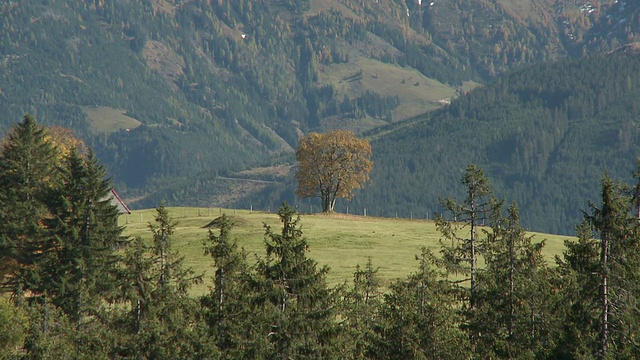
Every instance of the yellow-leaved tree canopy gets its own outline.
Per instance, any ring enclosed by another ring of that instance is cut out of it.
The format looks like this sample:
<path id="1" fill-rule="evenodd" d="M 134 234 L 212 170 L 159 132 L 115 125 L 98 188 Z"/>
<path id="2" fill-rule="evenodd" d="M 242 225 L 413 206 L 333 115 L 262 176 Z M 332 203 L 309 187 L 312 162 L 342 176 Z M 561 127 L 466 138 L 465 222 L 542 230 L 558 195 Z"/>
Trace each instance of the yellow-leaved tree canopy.
<path id="1" fill-rule="evenodd" d="M 352 132 L 343 130 L 337 130 L 325 133 L 310 133 L 302 138 L 296 151 L 296 158 L 298 162 L 298 167 L 295 177 L 299 184 L 296 193 L 299 198 L 321 197 L 323 212 L 333 212 L 336 198 L 352 199 L 354 189 L 361 189 L 369 180 L 369 174 L 373 165 L 371 158 L 372 152 L 370 144 L 367 140 L 357 138 Z"/>
<path id="2" fill-rule="evenodd" d="M 56 160 L 60 163 L 64 157 L 67 157 L 74 150 L 81 154 L 86 154 L 88 150 L 86 143 L 81 139 L 75 136 L 74 131 L 71 129 L 60 126 L 57 126 L 49 126 L 45 128 L 46 132 L 45 140 L 51 143 L 57 151 Z"/>

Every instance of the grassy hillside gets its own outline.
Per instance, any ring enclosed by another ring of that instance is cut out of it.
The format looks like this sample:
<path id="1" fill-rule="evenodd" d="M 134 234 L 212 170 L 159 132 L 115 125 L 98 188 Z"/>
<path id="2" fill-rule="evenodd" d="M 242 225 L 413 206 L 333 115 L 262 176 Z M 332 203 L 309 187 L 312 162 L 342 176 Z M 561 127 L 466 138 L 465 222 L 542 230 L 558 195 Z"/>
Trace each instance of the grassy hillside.
<path id="1" fill-rule="evenodd" d="M 308 255 L 319 263 L 330 267 L 328 278 L 330 283 L 335 285 L 345 281 L 350 282 L 356 265 L 364 266 L 370 257 L 374 266 L 380 268 L 378 273 L 385 287 L 395 279 L 403 278 L 417 269 L 415 257 L 423 246 L 431 249 L 437 253 L 439 249 L 439 235 L 432 221 L 368 217 L 339 214 L 332 215 L 312 214 L 302 214 L 301 219 L 301 228 L 309 244 Z M 185 265 L 192 267 L 198 273 L 207 273 L 205 284 L 197 285 L 192 292 L 200 294 L 207 290 L 209 279 L 213 274 L 211 259 L 203 255 L 202 241 L 207 238 L 208 230 L 205 226 L 224 213 L 231 217 L 236 224 L 232 231 L 239 247 L 243 248 L 250 254 L 248 258 L 251 263 L 255 260 L 254 254 L 264 257 L 264 223 L 277 230 L 281 225 L 276 214 L 243 210 L 212 208 L 179 208 L 169 208 L 171 216 L 178 223 L 172 244 L 185 258 Z M 123 215 L 120 219 L 120 224 L 126 226 L 124 234 L 151 239 L 151 234 L 148 229 L 149 223 L 154 221 L 155 209 L 133 211 L 132 215 Z M 544 253 L 551 264 L 554 256 L 562 253 L 564 246 L 563 241 L 569 237 L 536 233 L 531 233 L 536 241 L 546 240 L 547 244 Z"/>
<path id="2" fill-rule="evenodd" d="M 125 111 L 108 107 L 85 107 L 83 109 L 87 117 L 87 120 L 90 126 L 91 131 L 98 134 L 116 132 L 122 130 L 127 130 L 134 129 L 141 125 L 141 122 L 126 115 Z"/>

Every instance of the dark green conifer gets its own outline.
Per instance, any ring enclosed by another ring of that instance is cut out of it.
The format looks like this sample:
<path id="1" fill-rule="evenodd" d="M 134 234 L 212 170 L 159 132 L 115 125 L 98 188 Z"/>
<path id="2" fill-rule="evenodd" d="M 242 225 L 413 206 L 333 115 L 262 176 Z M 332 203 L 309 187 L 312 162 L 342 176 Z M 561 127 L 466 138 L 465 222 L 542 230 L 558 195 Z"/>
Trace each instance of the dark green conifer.
<path id="1" fill-rule="evenodd" d="M 220 228 L 218 236 L 210 229 L 208 237 L 204 242 L 205 255 L 209 255 L 213 258 L 215 273 L 213 280 L 214 284 L 209 293 L 201 298 L 201 304 L 203 308 L 203 315 L 219 351 L 227 358 L 241 358 L 247 356 L 243 348 L 247 342 L 251 341 L 246 334 L 252 333 L 251 328 L 259 328 L 259 324 L 256 324 L 256 315 L 252 310 L 252 301 L 253 295 L 250 284 L 250 276 L 244 255 L 238 251 L 236 242 L 231 239 L 231 231 L 234 222 L 224 214 L 215 225 Z"/>
<path id="2" fill-rule="evenodd" d="M 385 294 L 383 303 L 380 311 L 380 324 L 375 328 L 380 339 L 370 352 L 371 359 L 470 359 L 470 346 L 467 335 L 460 327 L 464 320 L 456 307 L 455 293 L 451 291 L 451 285 L 442 279 L 443 274 L 438 273 L 435 266 L 436 260 L 434 255 L 424 247 L 420 256 L 415 257 L 420 262 L 419 269 L 416 273 L 410 275 L 407 280 L 397 282 L 391 285 L 389 293 Z"/>
<path id="3" fill-rule="evenodd" d="M 120 275 L 120 300 L 129 304 L 128 309 L 119 322 L 125 324 L 122 343 L 118 347 L 119 356 L 138 358 L 204 358 L 213 357 L 217 352 L 209 340 L 204 323 L 200 320 L 198 302 L 188 294 L 190 286 L 200 280 L 202 276 L 196 276 L 190 268 L 183 268 L 183 259 L 172 247 L 172 237 L 177 223 L 172 220 L 167 208 L 162 203 L 156 210 L 155 224 L 150 224 L 149 228 L 153 235 L 153 244 L 148 246 L 139 239 L 135 239 L 132 245 L 126 250 L 124 267 Z"/>
<path id="4" fill-rule="evenodd" d="M 47 293 L 51 301 L 69 315 L 74 323 L 79 324 L 84 314 L 100 311 L 104 300 L 110 297 L 114 287 L 114 275 L 118 259 L 117 246 L 123 242 L 122 229 L 118 224 L 119 211 L 111 202 L 111 182 L 106 176 L 106 169 L 99 164 L 91 151 L 86 158 L 73 151 L 63 161 L 60 182 L 54 186 L 47 198 L 47 208 L 50 215 L 44 220 L 47 230 L 47 237 L 52 256 L 48 256 L 42 274 L 42 282 L 38 288 L 39 292 Z"/>
<path id="5" fill-rule="evenodd" d="M 449 198 L 439 200 L 446 211 L 450 213 L 450 219 L 446 219 L 442 216 L 436 216 L 436 226 L 442 235 L 441 243 L 442 263 L 448 274 L 454 275 L 452 282 L 457 288 L 464 300 L 462 310 L 466 312 L 469 324 L 473 323 L 478 293 L 478 264 L 481 254 L 481 245 L 482 241 L 480 228 L 487 220 L 496 219 L 503 204 L 494 197 L 489 179 L 484 176 L 484 171 L 473 164 L 469 164 L 460 183 L 465 186 L 467 195 L 463 202 L 459 203 Z M 478 331 L 469 328 L 469 338 L 473 345 Z"/>
<path id="6" fill-rule="evenodd" d="M 373 351 L 373 346 L 376 342 L 376 334 L 374 331 L 379 321 L 379 311 L 382 301 L 382 292 L 380 288 L 380 281 L 377 276 L 378 268 L 374 268 L 370 257 L 366 265 L 363 269 L 358 265 L 354 274 L 353 281 L 353 286 L 345 295 L 343 302 L 345 320 L 344 325 L 350 336 L 349 342 L 350 358 L 357 359 L 363 359 L 368 357 L 368 353 Z"/>
<path id="7" fill-rule="evenodd" d="M 26 115 L 23 120 L 12 128 L 3 144 L 0 160 L 0 271 L 2 286 L 19 299 L 26 291 L 31 291 L 34 296 L 40 295 L 37 291 L 42 282 L 41 274 L 44 258 L 49 256 L 51 250 L 45 241 L 44 228 L 41 220 L 48 215 L 44 200 L 45 196 L 56 183 L 59 171 L 54 165 L 56 152 L 52 144 L 46 140 L 46 132 L 33 117 Z"/>
<path id="8" fill-rule="evenodd" d="M 547 267 L 542 252 L 545 242 L 533 243 L 533 236 L 527 236 L 519 221 L 519 211 L 515 203 L 509 207 L 507 219 L 500 217 L 492 222 L 486 241 L 483 245 L 485 249 L 485 270 L 479 274 L 479 281 L 477 311 L 471 326 L 479 334 L 475 351 L 480 358 L 503 358 L 507 359 L 541 357 L 546 357 L 552 329 L 550 319 L 554 316 L 550 313 L 552 296 L 551 282 L 549 280 L 551 271 Z"/>
<path id="9" fill-rule="evenodd" d="M 266 334 L 271 344 L 268 357 L 285 359 L 305 357 L 326 358 L 335 358 L 339 349 L 337 345 L 339 329 L 336 319 L 337 314 L 336 307 L 337 295 L 327 286 L 326 279 L 327 267 L 318 270 L 316 261 L 306 257 L 307 243 L 298 225 L 299 221 L 296 210 L 285 202 L 279 210 L 278 214 L 283 226 L 281 232 L 277 233 L 272 231 L 270 226 L 266 225 L 265 242 L 267 258 L 259 262 L 257 270 L 260 276 L 264 277 L 263 290 L 266 302 L 265 312 L 269 330 Z"/>
<path id="10" fill-rule="evenodd" d="M 640 254 L 638 220 L 631 215 L 635 212 L 635 194 L 631 194 L 625 185 L 613 182 L 606 172 L 602 182 L 601 201 L 600 205 L 590 204 L 591 211 L 584 215 L 585 221 L 579 229 L 577 242 L 565 242 L 567 249 L 564 254 L 564 258 L 557 262 L 568 284 L 563 290 L 564 301 L 570 305 L 566 312 L 565 328 L 563 333 L 565 346 L 556 351 L 563 356 L 575 358 L 634 358 L 640 356 L 640 351 L 635 344 L 634 335 L 640 323 L 640 317 L 635 305 L 640 294 L 637 284 L 640 270 Z"/>

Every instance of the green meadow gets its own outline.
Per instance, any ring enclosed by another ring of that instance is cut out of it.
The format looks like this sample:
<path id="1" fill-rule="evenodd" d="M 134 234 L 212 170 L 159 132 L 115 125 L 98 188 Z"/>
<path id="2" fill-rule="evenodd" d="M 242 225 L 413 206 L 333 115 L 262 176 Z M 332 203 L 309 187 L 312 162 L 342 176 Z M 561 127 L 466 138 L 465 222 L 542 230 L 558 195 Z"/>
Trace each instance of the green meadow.
<path id="1" fill-rule="evenodd" d="M 423 246 L 437 253 L 440 246 L 440 236 L 433 221 L 369 217 L 340 214 L 327 215 L 323 214 L 300 214 L 300 225 L 309 247 L 308 256 L 314 259 L 321 266 L 329 266 L 328 280 L 330 284 L 334 285 L 350 281 L 357 265 L 364 266 L 370 257 L 374 266 L 379 268 L 378 274 L 384 286 L 396 279 L 405 277 L 416 270 L 418 265 L 415 257 Z M 279 231 L 281 225 L 277 214 L 242 210 L 211 208 L 192 208 L 174 207 L 169 209 L 172 218 L 177 224 L 172 245 L 184 258 L 184 265 L 191 268 L 198 274 L 205 274 L 203 283 L 195 285 L 192 291 L 195 295 L 205 293 L 210 285 L 213 273 L 212 260 L 203 254 L 203 242 L 207 237 L 209 229 L 207 225 L 224 213 L 231 218 L 235 224 L 232 230 L 232 235 L 239 247 L 247 250 L 249 263 L 254 263 L 256 256 L 264 258 L 264 224 L 271 226 L 274 231 Z M 155 208 L 135 211 L 130 215 L 121 215 L 120 225 L 125 226 L 125 235 L 138 236 L 150 240 L 149 224 L 154 222 Z M 563 241 L 570 237 L 546 234 L 532 233 L 535 241 L 547 241 L 543 252 L 550 264 L 554 264 L 554 255 L 561 255 L 564 248 Z M 217 234 L 219 230 L 215 227 L 211 229 Z"/>

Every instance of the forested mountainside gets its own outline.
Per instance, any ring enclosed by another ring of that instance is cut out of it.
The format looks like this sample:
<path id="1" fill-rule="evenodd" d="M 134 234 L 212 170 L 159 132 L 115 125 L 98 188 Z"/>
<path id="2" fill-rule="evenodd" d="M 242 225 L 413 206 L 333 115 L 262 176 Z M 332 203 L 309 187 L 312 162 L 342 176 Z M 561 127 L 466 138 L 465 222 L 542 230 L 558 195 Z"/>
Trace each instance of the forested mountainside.
<path id="1" fill-rule="evenodd" d="M 569 0 L 458 0 L 452 1 L 390 0 L 386 1 L 324 0 L 235 1 L 219 0 L 154 0 L 90 1 L 39 0 L 0 3 L 0 79 L 0 131 L 5 131 L 26 113 L 34 114 L 41 123 L 69 126 L 94 147 L 125 197 L 140 199 L 139 206 L 155 205 L 161 196 L 175 205 L 192 203 L 194 189 L 204 190 L 194 200 L 211 205 L 228 205 L 240 201 L 248 202 L 247 194 L 287 177 L 278 173 L 265 176 L 249 169 L 287 162 L 301 134 L 335 128 L 345 128 L 361 132 L 433 110 L 476 85 L 490 82 L 507 72 L 526 65 L 562 58 L 609 51 L 638 38 L 638 3 L 608 0 L 586 2 Z M 253 182 L 237 182 L 236 177 L 258 179 Z M 263 203 L 280 195 L 271 193 Z"/>
<path id="2" fill-rule="evenodd" d="M 498 196 L 517 203 L 521 208 L 521 221 L 527 227 L 557 233 L 571 234 L 579 223 L 583 210 L 588 209 L 588 202 L 598 198 L 600 181 L 606 170 L 612 178 L 629 181 L 640 153 L 640 60 L 637 47 L 626 47 L 615 53 L 580 60 L 538 65 L 512 73 L 494 83 L 458 99 L 446 108 L 392 129 L 383 136 L 371 133 L 375 167 L 372 173 L 373 184 L 356 197 L 355 206 L 379 209 L 381 215 L 393 216 L 396 211 L 406 217 L 409 211 L 424 217 L 426 212 L 439 211 L 437 197 L 452 194 L 464 199 L 464 194 L 456 191 L 461 170 L 471 161 L 486 169 Z"/>

